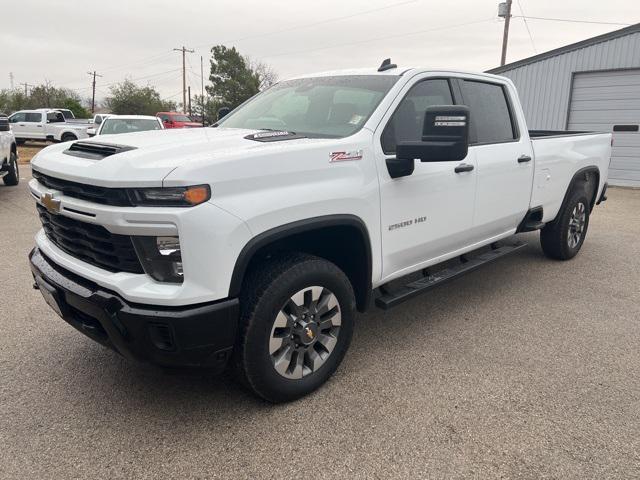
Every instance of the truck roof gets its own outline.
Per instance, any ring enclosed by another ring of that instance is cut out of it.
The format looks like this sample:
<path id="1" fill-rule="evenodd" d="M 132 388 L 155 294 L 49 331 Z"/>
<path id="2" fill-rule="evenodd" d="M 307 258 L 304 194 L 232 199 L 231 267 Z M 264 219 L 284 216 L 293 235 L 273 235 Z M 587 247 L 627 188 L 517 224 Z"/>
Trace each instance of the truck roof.
<path id="1" fill-rule="evenodd" d="M 329 76 L 346 76 L 369 75 L 401 76 L 408 73 L 415 74 L 433 72 L 455 74 L 477 75 L 489 78 L 505 78 L 499 76 L 482 72 L 473 71 L 448 68 L 404 67 L 398 67 L 380 71 L 374 68 L 366 68 L 350 69 L 326 71 L 300 75 L 288 78 L 288 80 Z"/>

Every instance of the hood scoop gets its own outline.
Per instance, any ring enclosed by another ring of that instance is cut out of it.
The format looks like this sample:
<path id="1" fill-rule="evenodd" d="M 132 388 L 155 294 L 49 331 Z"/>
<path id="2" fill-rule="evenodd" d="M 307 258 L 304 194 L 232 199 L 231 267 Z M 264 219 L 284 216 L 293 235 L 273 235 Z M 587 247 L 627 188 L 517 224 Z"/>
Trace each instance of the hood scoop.
<path id="1" fill-rule="evenodd" d="M 65 154 L 78 157 L 95 160 L 99 160 L 116 154 L 136 149 L 135 147 L 113 144 L 108 144 L 96 142 L 78 141 L 71 144 L 69 148 L 62 152 Z"/>

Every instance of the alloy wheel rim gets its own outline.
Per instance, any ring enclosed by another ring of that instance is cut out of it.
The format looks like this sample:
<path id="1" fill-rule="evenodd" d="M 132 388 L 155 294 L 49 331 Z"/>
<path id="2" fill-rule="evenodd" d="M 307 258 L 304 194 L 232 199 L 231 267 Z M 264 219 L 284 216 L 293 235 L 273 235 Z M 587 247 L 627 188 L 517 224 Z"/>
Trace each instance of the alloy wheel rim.
<path id="1" fill-rule="evenodd" d="M 269 354 L 275 370 L 282 376 L 289 379 L 300 379 L 315 372 L 324 365 L 332 353 L 337 343 L 341 325 L 341 309 L 336 296 L 329 289 L 319 286 L 311 286 L 298 291 L 288 299 L 278 313 L 274 321 L 269 339 Z"/>
<path id="2" fill-rule="evenodd" d="M 570 248 L 576 248 L 581 241 L 586 223 L 586 207 L 583 202 L 579 202 L 574 208 L 569 220 L 568 235 L 568 244 Z"/>

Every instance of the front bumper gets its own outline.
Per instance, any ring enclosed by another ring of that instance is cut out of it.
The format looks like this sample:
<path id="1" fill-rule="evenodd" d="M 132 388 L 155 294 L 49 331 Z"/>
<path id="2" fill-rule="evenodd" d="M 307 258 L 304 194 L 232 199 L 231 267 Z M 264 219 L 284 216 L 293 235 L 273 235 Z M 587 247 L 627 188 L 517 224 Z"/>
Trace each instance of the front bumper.
<path id="1" fill-rule="evenodd" d="M 173 307 L 129 303 L 120 296 L 62 268 L 47 258 L 37 247 L 29 255 L 31 268 L 36 284 L 57 306 L 63 319 L 82 333 L 101 344 L 113 349 L 128 358 L 169 367 L 204 367 L 222 371 L 230 356 L 236 335 L 239 306 L 237 298 L 189 306 Z"/>

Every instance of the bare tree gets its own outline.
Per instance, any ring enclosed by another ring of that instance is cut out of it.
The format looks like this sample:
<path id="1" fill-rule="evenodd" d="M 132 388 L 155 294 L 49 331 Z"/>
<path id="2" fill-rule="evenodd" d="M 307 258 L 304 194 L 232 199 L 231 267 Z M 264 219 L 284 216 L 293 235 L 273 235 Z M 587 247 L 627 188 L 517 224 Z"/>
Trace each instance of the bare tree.
<path id="1" fill-rule="evenodd" d="M 259 82 L 259 87 L 260 91 L 264 90 L 274 84 L 278 81 L 278 75 L 272 67 L 262 62 L 252 59 L 249 56 L 245 57 L 245 62 L 248 64 L 250 69 L 258 76 Z"/>

